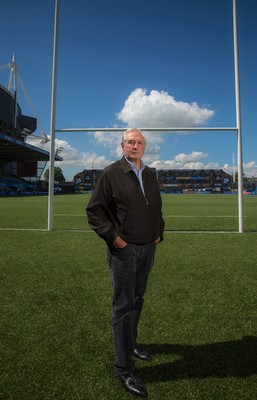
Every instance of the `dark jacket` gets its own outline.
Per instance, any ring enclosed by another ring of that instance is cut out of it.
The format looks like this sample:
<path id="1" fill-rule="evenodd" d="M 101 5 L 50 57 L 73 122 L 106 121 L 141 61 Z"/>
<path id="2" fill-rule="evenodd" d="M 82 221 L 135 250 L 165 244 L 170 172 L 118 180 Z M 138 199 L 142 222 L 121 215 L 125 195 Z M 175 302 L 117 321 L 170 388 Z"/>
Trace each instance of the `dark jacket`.
<path id="1" fill-rule="evenodd" d="M 111 246 L 118 235 L 128 243 L 141 244 L 152 243 L 160 236 L 162 240 L 164 225 L 161 209 L 162 204 L 156 178 L 154 173 L 150 168 L 146 166 L 142 173 L 145 196 L 143 193 L 137 177 L 124 157 L 122 159 L 105 168 L 99 178 L 86 210 L 89 224 L 94 231 Z"/>

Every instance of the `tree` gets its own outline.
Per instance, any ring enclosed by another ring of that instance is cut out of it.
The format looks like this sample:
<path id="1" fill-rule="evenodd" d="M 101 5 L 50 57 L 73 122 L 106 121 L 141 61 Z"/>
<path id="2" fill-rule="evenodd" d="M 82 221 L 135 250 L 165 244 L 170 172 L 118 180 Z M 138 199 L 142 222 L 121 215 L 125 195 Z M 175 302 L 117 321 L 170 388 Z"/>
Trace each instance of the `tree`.
<path id="1" fill-rule="evenodd" d="M 54 167 L 54 180 L 60 182 L 65 182 L 65 178 L 63 174 L 62 169 L 59 167 Z M 49 180 L 49 169 L 47 169 L 44 174 L 44 176 L 45 180 Z"/>

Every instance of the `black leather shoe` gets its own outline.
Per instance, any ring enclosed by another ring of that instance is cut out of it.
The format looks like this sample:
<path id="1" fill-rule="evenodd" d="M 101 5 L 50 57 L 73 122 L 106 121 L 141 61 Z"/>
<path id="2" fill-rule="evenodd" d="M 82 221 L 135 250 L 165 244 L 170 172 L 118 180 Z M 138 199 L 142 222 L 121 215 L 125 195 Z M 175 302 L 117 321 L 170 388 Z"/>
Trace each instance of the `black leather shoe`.
<path id="1" fill-rule="evenodd" d="M 121 381 L 126 391 L 127 391 L 133 395 L 138 396 L 144 397 L 148 394 L 146 389 L 141 382 L 140 379 L 131 373 L 132 374 L 120 375 L 120 377 Z"/>
<path id="2" fill-rule="evenodd" d="M 133 349 L 133 353 L 134 357 L 135 357 L 143 361 L 151 361 L 152 358 L 150 354 L 136 346 L 134 350 Z"/>

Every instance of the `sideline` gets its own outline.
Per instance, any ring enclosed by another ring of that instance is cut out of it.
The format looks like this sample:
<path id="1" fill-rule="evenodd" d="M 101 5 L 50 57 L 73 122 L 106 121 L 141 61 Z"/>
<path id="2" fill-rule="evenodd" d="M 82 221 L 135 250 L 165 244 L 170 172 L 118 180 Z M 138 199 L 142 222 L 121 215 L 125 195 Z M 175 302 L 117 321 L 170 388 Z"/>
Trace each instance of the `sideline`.
<path id="1" fill-rule="evenodd" d="M 238 218 L 238 215 L 200 215 L 202 216 L 196 215 L 163 215 L 164 218 Z M 54 214 L 55 217 L 85 217 L 85 214 Z M 247 216 L 244 217 L 247 218 Z"/>
<path id="2" fill-rule="evenodd" d="M 182 230 L 178 231 L 172 230 L 166 230 L 165 229 L 164 234 L 178 234 L 182 233 L 187 234 L 197 234 L 195 233 L 202 234 L 220 234 L 218 233 L 225 234 L 237 234 L 240 232 L 236 231 L 189 231 Z M 0 231 L 32 231 L 45 232 L 50 233 L 47 228 L 43 229 L 44 228 L 0 228 Z M 54 228 L 52 232 L 59 232 L 57 233 L 66 232 L 70 232 L 87 233 L 94 234 L 96 233 L 92 230 L 84 229 L 85 230 L 79 229 L 58 229 Z M 257 232 L 250 232 L 253 233 L 257 233 Z"/>

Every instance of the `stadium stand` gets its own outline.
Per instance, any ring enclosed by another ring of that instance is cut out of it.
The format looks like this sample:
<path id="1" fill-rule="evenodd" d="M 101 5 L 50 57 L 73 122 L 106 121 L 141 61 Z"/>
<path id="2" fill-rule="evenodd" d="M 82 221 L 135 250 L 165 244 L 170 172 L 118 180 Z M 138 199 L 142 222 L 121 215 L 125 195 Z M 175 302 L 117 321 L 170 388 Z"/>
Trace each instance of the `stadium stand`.
<path id="1" fill-rule="evenodd" d="M 0 84 L 0 194 L 17 194 L 37 192 L 40 179 L 50 155 L 49 152 L 26 143 L 26 137 L 34 133 L 37 128 L 37 119 L 22 114 L 22 110 L 16 99 L 16 95 L 12 93 Z M 61 157 L 56 154 L 55 159 L 59 161 L 63 161 Z"/>
<path id="2" fill-rule="evenodd" d="M 156 176 L 159 184 L 160 191 L 164 193 L 173 193 L 198 192 L 206 193 L 209 192 L 223 192 L 231 190 L 233 181 L 232 176 L 220 169 L 189 169 L 159 170 L 155 169 Z M 73 180 L 87 191 L 92 191 L 100 174 L 103 171 L 99 169 L 92 169 L 90 170 L 85 170 L 75 175 Z"/>

